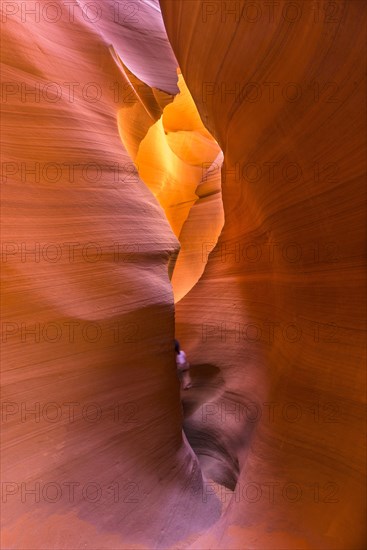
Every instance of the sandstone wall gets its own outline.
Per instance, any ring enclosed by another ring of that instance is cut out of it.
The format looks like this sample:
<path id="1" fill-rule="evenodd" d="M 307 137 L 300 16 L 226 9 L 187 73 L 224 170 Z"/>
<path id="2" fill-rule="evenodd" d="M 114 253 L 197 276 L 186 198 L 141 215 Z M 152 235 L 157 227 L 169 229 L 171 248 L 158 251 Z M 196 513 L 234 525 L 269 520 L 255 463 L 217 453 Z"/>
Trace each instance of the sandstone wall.
<path id="1" fill-rule="evenodd" d="M 185 422 L 206 473 L 231 488 L 237 478 L 236 496 L 231 499 L 223 519 L 211 536 L 200 540 L 196 548 L 361 548 L 363 544 L 364 461 L 363 436 L 365 341 L 364 309 L 365 287 L 364 263 L 365 213 L 364 157 L 365 129 L 360 109 L 365 93 L 362 57 L 366 10 L 362 3 L 340 1 L 329 5 L 307 2 L 251 3 L 160 1 L 168 35 L 184 77 L 203 120 L 223 150 L 222 191 L 225 223 L 217 246 L 211 254 L 202 279 L 176 306 L 177 332 L 195 365 L 209 364 L 220 369 L 218 377 L 208 379 L 208 396 Z"/>
<path id="2" fill-rule="evenodd" d="M 8 549 L 60 548 L 233 548 L 320 548 L 360 550 L 364 539 L 364 374 L 365 357 L 364 292 L 365 188 L 363 184 L 365 129 L 360 107 L 365 96 L 363 55 L 366 12 L 360 1 L 255 3 L 185 0 L 160 0 L 164 23 L 157 0 L 130 2 L 56 1 L 51 4 L 16 2 L 3 2 L 2 276 L 4 293 L 2 335 L 2 545 Z M 175 331 L 192 364 L 194 388 L 180 396 L 172 345 Z M 196 456 L 182 433 L 181 397 L 184 405 L 184 429 Z"/>
<path id="3" fill-rule="evenodd" d="M 177 70 L 156 3 L 141 9 L 132 27 L 128 13 L 113 14 L 110 9 L 119 3 L 100 3 L 102 17 L 81 4 L 57 2 L 58 10 L 36 1 L 33 15 L 27 2 L 4 3 L 2 70 L 4 85 L 2 168 L 3 311 L 2 440 L 2 546 L 8 548 L 127 548 L 169 545 L 192 532 L 216 519 L 220 506 L 214 502 L 210 518 L 199 509 L 205 508 L 200 497 L 201 477 L 195 456 L 182 437 L 182 414 L 173 352 L 174 324 L 173 294 L 168 274 L 168 262 L 180 247 L 157 200 L 142 181 L 120 139 L 117 116 L 134 108 L 128 74 L 120 57 L 128 50 L 126 63 L 140 75 L 161 88 L 161 95 L 176 92 Z M 145 123 L 145 132 L 159 115 Z M 147 31 L 147 19 L 157 34 Z M 130 142 L 134 140 L 134 127 L 130 127 Z"/>

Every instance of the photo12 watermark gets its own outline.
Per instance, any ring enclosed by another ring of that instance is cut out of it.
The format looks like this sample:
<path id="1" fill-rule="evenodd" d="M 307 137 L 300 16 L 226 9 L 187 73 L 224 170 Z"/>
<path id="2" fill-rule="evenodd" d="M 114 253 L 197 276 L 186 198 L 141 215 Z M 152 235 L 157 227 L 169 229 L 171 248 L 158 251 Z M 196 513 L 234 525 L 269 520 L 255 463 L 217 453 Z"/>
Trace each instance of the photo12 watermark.
<path id="1" fill-rule="evenodd" d="M 138 402 L 133 401 L 121 403 L 112 402 L 107 404 L 103 404 L 93 401 L 80 402 L 76 401 L 65 402 L 47 401 L 49 402 L 33 401 L 14 401 L 9 399 L 1 401 L 1 421 L 4 426 L 7 424 L 44 424 L 74 424 L 77 422 L 84 422 L 89 425 L 106 421 L 116 423 L 129 429 L 138 426 L 142 421 L 139 413 L 140 411 Z"/>
<path id="2" fill-rule="evenodd" d="M 138 242 L 124 243 L 115 241 L 110 243 L 91 241 L 84 242 L 76 241 L 61 242 L 53 241 L 39 242 L 41 241 L 1 241 L 1 264 L 25 263 L 68 264 L 82 263 L 93 264 L 106 261 L 116 263 L 133 263 L 137 262 L 146 249 L 149 249 L 149 243 Z M 162 243 L 162 246 L 169 245 L 169 243 Z"/>
<path id="3" fill-rule="evenodd" d="M 223 24 L 270 24 L 275 22 L 293 25 L 301 21 L 306 21 L 310 24 L 320 23 L 331 24 L 336 24 L 340 23 L 344 15 L 343 7 L 340 2 L 334 1 L 324 1 L 310 2 L 301 0 L 295 1 L 280 2 L 276 0 L 204 0 L 201 5 L 201 22 L 208 23 L 219 22 Z"/>
<path id="4" fill-rule="evenodd" d="M 221 321 L 205 322 L 201 324 L 201 342 L 215 342 L 238 344 L 247 343 L 247 344 L 260 343 L 272 345 L 277 342 L 295 344 L 303 341 L 316 344 L 334 344 L 340 342 L 340 328 L 335 322 L 323 323 L 315 321 L 311 321 L 306 324 L 291 322 L 281 322 L 268 319 L 261 322 L 237 322 Z"/>
<path id="5" fill-rule="evenodd" d="M 203 162 L 201 166 L 202 168 L 202 181 L 205 182 L 216 176 L 220 177 L 223 184 L 227 181 L 234 183 L 245 184 L 258 184 L 262 183 L 272 185 L 283 182 L 286 183 L 300 183 L 306 179 L 317 184 L 322 183 L 338 183 L 340 180 L 338 163 L 332 162 L 315 162 L 309 166 L 302 165 L 297 161 L 290 160 L 282 161 L 270 161 L 255 162 L 248 160 L 245 162 L 237 162 L 231 165 L 214 162 Z"/>
<path id="6" fill-rule="evenodd" d="M 82 22 L 90 24 L 95 24 L 99 22 L 103 19 L 122 25 L 132 25 L 137 24 L 142 21 L 141 14 L 141 5 L 139 1 L 117 1 L 107 2 L 92 0 L 88 0 L 75 2 L 75 0 L 54 1 L 10 0 L 4 0 L 2 3 L 2 23 L 4 24 L 17 18 L 23 23 L 42 23 L 55 24 L 61 21 L 69 23 Z"/>
<path id="7" fill-rule="evenodd" d="M 238 482 L 234 491 L 231 490 L 222 485 L 209 481 L 204 482 L 201 492 L 202 501 L 205 503 L 215 495 L 223 504 L 232 500 L 237 503 L 241 502 L 245 502 L 249 504 L 255 504 L 260 502 L 272 505 L 286 504 L 313 503 L 336 504 L 340 502 L 340 488 L 339 484 L 333 481 L 325 482 L 314 481 L 306 482 L 298 482 L 291 480 L 287 482 L 275 480 L 264 481 L 254 480 L 244 483 Z"/>
<path id="8" fill-rule="evenodd" d="M 99 82 L 91 81 L 54 81 L 36 80 L 34 77 L 32 81 L 25 81 L 3 80 L 1 84 L 1 99 L 4 104 L 14 105 L 19 103 L 32 105 L 43 104 L 50 104 L 67 103 L 72 104 L 82 101 L 92 105 L 100 102 L 113 103 L 123 106 L 138 103 L 146 96 L 149 100 L 152 92 L 150 87 L 143 83 L 135 83 L 118 81 L 110 82 L 106 81 L 105 85 L 102 86 Z M 165 94 L 167 99 L 173 101 L 175 95 L 169 94 Z"/>
<path id="9" fill-rule="evenodd" d="M 133 344 L 139 342 L 142 336 L 139 323 L 133 322 L 104 324 L 93 321 L 88 322 L 74 321 L 70 320 L 61 322 L 51 321 L 45 322 L 5 321 L 1 323 L 1 340 L 3 345 L 8 343 L 11 344 L 38 344 L 43 343 L 54 344 L 60 342 L 64 344 L 79 344 L 82 342 L 89 344 L 105 343 L 106 344 Z"/>
<path id="10" fill-rule="evenodd" d="M 298 264 L 306 264 L 310 265 L 321 264 L 335 264 L 341 260 L 341 251 L 338 242 L 323 240 L 317 241 L 313 240 L 306 243 L 294 241 L 269 241 L 265 243 L 240 239 L 228 241 L 222 239 L 219 244 L 213 241 L 202 242 L 202 261 L 205 265 L 208 262 L 209 256 L 218 260 L 222 263 L 239 264 L 266 264 L 273 267 L 279 264 L 286 264 L 295 266 Z"/>
<path id="11" fill-rule="evenodd" d="M 219 403 L 215 402 L 206 402 L 201 405 L 201 419 L 203 424 L 220 423 L 242 423 L 244 422 L 257 423 L 261 421 L 269 424 L 284 423 L 296 424 L 302 422 L 321 424 L 340 424 L 343 420 L 343 407 L 340 401 L 328 402 L 316 401 L 308 404 L 291 401 L 287 402 L 275 401 L 266 401 L 262 403 L 256 402 L 239 403 L 223 401 Z"/>
<path id="12" fill-rule="evenodd" d="M 15 181 L 19 181 L 23 183 L 66 184 L 106 185 L 112 183 L 136 183 L 139 181 L 138 168 L 132 161 L 123 163 L 114 162 L 109 164 L 103 165 L 97 162 L 81 163 L 57 162 L 49 162 L 45 163 L 37 162 L 1 162 L 1 182 L 5 184 L 10 184 Z"/>
<path id="13" fill-rule="evenodd" d="M 272 105 L 278 103 L 285 103 L 294 104 L 303 100 L 314 103 L 333 104 L 341 104 L 339 83 L 334 81 L 322 81 L 312 80 L 307 82 L 285 81 L 244 81 L 238 80 L 233 82 L 219 81 L 204 81 L 202 85 L 201 102 L 206 103 L 214 101 L 230 105 L 247 103 L 252 104 L 261 102 Z"/>
<path id="14" fill-rule="evenodd" d="M 144 500 L 145 496 L 139 484 L 133 481 L 128 481 L 125 483 L 120 483 L 113 481 L 107 485 L 98 482 L 93 480 L 83 483 L 75 480 L 66 480 L 64 481 L 45 481 L 23 482 L 5 481 L 1 482 L 1 502 L 4 504 L 15 502 L 25 504 L 49 503 L 50 504 L 61 503 L 73 504 L 83 502 L 94 504 L 99 503 L 114 503 L 139 504 Z"/>

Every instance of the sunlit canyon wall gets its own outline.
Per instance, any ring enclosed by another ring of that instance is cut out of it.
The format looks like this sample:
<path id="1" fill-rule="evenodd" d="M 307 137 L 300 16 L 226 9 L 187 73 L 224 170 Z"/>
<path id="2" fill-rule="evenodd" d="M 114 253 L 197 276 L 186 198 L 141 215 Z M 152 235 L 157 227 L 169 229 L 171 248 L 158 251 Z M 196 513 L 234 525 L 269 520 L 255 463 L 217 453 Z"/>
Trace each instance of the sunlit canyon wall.
<path id="1" fill-rule="evenodd" d="M 360 550 L 364 540 L 364 288 L 365 196 L 364 181 L 363 56 L 366 10 L 362 2 L 230 2 L 192 0 L 90 1 L 3 2 L 2 39 L 2 275 L 4 292 L 2 334 L 2 547 L 11 549 L 104 549 L 223 548 Z M 194 387 L 180 395 L 172 343 L 175 333 L 189 357 Z"/>

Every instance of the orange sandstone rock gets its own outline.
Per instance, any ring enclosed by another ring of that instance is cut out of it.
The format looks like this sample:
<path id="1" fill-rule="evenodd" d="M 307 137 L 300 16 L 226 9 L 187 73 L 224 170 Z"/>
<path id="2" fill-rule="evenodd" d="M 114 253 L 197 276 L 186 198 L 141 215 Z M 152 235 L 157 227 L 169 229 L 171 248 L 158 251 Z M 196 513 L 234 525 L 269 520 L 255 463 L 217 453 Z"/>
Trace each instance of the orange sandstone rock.
<path id="1" fill-rule="evenodd" d="M 178 1 L 161 0 L 162 11 L 170 42 L 201 117 L 223 150 L 222 190 L 225 224 L 199 283 L 176 305 L 177 333 L 193 363 L 221 369 L 217 375 L 207 378 L 207 390 L 184 424 L 205 472 L 218 482 L 236 489 L 220 522 L 197 542 L 196 548 L 362 548 L 364 539 L 365 467 L 363 446 L 364 374 L 364 297 L 365 187 L 363 182 L 365 126 L 360 113 L 365 90 L 363 71 L 357 52 L 363 51 L 365 10 L 361 2 L 335 1 L 332 15 L 326 5 L 310 2 L 279 2 L 271 8 L 262 3 Z"/>
<path id="2" fill-rule="evenodd" d="M 151 548 L 357 549 L 362 548 L 365 465 L 362 447 L 364 400 L 364 295 L 365 189 L 363 185 L 365 127 L 359 109 L 365 93 L 361 55 L 366 11 L 359 1 L 257 3 L 185 0 L 106 1 L 102 3 L 54 1 L 51 7 L 40 3 L 4 2 L 3 45 L 2 272 L 4 291 L 2 393 L 2 545 L 8 549 Z M 175 314 L 178 335 L 191 363 L 194 386 L 183 398 L 184 428 L 173 350 Z"/>

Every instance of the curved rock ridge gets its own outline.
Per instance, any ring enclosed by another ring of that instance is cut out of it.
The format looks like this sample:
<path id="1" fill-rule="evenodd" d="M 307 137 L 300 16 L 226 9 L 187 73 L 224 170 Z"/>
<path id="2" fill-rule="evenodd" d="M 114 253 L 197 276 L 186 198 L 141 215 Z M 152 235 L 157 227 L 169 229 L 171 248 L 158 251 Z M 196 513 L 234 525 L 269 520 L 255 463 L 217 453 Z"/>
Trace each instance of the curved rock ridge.
<path id="1" fill-rule="evenodd" d="M 152 549 L 361 550 L 365 540 L 365 456 L 363 447 L 365 400 L 365 271 L 365 126 L 360 107 L 365 91 L 362 57 L 366 18 L 362 1 L 260 3 L 184 0 L 108 0 L 101 2 L 55 0 L 51 3 L 4 2 L 1 62 L 3 80 L 2 213 L 2 280 L 4 292 L 2 334 L 2 484 L 1 547 L 15 550 L 60 549 L 148 550 Z M 180 394 L 172 342 L 178 336 L 191 364 L 192 388 Z"/>
<path id="2" fill-rule="evenodd" d="M 123 70 L 117 48 L 109 41 L 96 23 L 89 22 L 76 4 L 72 20 L 64 2 L 58 1 L 61 17 L 56 23 L 50 12 L 26 13 L 24 3 L 7 3 L 3 27 L 2 74 L 4 81 L 2 169 L 2 274 L 4 294 L 2 384 L 2 546 L 11 549 L 142 548 L 171 546 L 203 530 L 219 518 L 221 503 L 214 495 L 202 500 L 203 481 L 196 457 L 182 434 L 182 415 L 172 342 L 174 337 L 174 302 L 167 266 L 180 247 L 156 198 L 142 182 L 119 136 L 117 118 L 120 110 L 134 109 L 124 94 L 131 91 L 129 70 Z M 144 122 L 146 132 L 167 102 L 164 92 L 152 91 L 145 103 L 149 122 Z M 160 52 L 157 58 L 167 80 L 154 82 L 164 88 L 169 79 L 172 55 L 165 61 Z M 129 128 L 129 147 L 134 147 L 134 128 Z M 144 20 L 139 35 L 146 33 Z M 169 50 L 167 41 L 159 51 Z"/>
<path id="3" fill-rule="evenodd" d="M 103 42 L 111 43 L 128 68 L 141 80 L 148 85 L 170 94 L 178 94 L 176 69 L 178 65 L 166 35 L 159 4 L 159 0 L 142 0 L 129 2 L 118 0 L 104 0 L 103 3 L 86 0 L 75 0 L 80 10 L 74 9 L 75 13 L 81 11 L 83 19 L 94 25 L 103 38 Z"/>
<path id="4" fill-rule="evenodd" d="M 183 398 L 186 409 L 185 429 L 200 460 L 204 474 L 228 488 L 212 488 L 228 506 L 221 520 L 190 547 L 195 548 L 223 548 L 292 549 L 306 548 L 361 549 L 365 541 L 364 513 L 365 507 L 364 412 L 365 316 L 362 306 L 365 295 L 365 164 L 362 152 L 366 133 L 359 109 L 365 92 L 364 70 L 358 53 L 364 44 L 366 12 L 361 2 L 343 0 L 333 3 L 332 15 L 327 6 L 312 2 L 278 2 L 271 7 L 260 4 L 160 0 L 167 33 L 186 82 L 202 119 L 223 150 L 222 189 L 225 224 L 199 282 L 176 305 L 177 334 L 194 366 L 192 395 Z"/>
<path id="5" fill-rule="evenodd" d="M 203 272 L 208 255 L 214 247 L 223 224 L 223 211 L 221 199 L 221 168 L 223 156 L 217 143 L 204 126 L 181 74 L 178 75 L 179 94 L 170 103 L 170 98 L 162 92 L 149 88 L 134 75 L 122 67 L 127 83 L 131 87 L 132 106 L 120 110 L 118 119 L 120 136 L 131 156 L 141 178 L 147 185 L 161 205 L 171 226 L 181 245 L 181 250 L 176 261 L 172 279 L 175 302 L 182 298 L 195 284 Z M 159 94 L 160 106 L 157 101 L 154 94 Z"/>
<path id="6" fill-rule="evenodd" d="M 195 192 L 198 198 L 192 206 L 182 227 L 179 237 L 181 247 L 175 266 L 171 280 L 176 303 L 192 289 L 203 273 L 209 256 L 216 244 L 224 222 L 223 207 L 221 193 L 221 168 L 223 160 L 223 155 L 221 151 L 211 165 L 207 167 L 207 163 L 202 163 L 205 169 L 200 183 Z"/>

